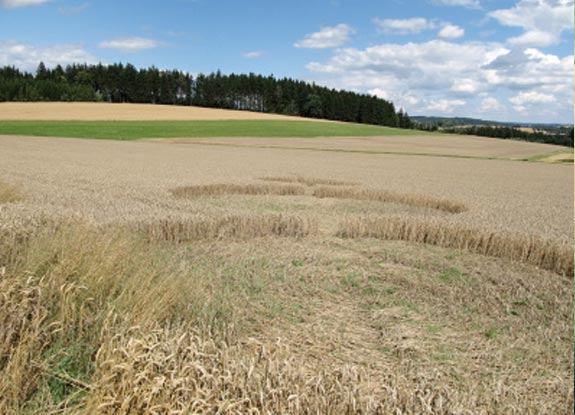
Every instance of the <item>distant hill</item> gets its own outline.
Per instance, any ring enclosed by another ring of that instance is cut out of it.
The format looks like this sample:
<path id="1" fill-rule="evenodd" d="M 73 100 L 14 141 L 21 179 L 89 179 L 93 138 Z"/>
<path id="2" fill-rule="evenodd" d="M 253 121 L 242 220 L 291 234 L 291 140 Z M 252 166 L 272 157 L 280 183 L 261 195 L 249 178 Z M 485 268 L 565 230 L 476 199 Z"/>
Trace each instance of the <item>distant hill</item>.
<path id="1" fill-rule="evenodd" d="M 463 117 L 440 117 L 414 116 L 409 118 L 414 128 L 429 131 L 436 131 L 447 133 L 482 136 L 504 139 L 511 139 L 554 144 L 573 147 L 573 124 L 546 123 L 528 123 L 502 122 Z"/>
<path id="2" fill-rule="evenodd" d="M 492 126 L 520 127 L 545 129 L 548 128 L 557 128 L 567 126 L 572 126 L 572 124 L 548 123 L 532 123 L 510 122 L 502 122 L 464 117 L 444 117 L 422 116 L 410 116 L 411 120 L 420 123 L 429 125 L 446 127 L 455 126 L 483 126 L 487 125 Z"/>

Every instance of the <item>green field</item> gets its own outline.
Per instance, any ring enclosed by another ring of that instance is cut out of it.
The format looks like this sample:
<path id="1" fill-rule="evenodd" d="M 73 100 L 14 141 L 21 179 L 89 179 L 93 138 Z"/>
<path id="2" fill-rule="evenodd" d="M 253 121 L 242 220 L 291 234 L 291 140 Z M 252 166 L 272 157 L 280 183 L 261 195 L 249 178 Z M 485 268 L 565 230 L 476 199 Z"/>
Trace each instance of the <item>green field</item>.
<path id="1" fill-rule="evenodd" d="M 0 135 L 25 135 L 126 140 L 132 140 L 148 138 L 172 138 L 187 137 L 191 138 L 208 137 L 310 137 L 333 136 L 371 136 L 394 135 L 424 135 L 422 131 L 409 130 L 361 124 L 305 121 L 257 120 L 219 120 L 217 121 L 0 121 Z"/>

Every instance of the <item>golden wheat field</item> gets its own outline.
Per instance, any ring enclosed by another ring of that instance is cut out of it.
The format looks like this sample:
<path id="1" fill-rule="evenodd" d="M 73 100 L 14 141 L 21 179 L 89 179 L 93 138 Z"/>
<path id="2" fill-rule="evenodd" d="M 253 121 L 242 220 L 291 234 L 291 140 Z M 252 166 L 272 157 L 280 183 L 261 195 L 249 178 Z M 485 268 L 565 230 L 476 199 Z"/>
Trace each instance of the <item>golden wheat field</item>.
<path id="1" fill-rule="evenodd" d="M 573 413 L 573 172 L 569 165 L 514 161 L 367 152 L 363 146 L 385 148 L 385 139 L 409 153 L 421 153 L 421 137 L 281 139 L 117 141 L 0 135 L 0 414 L 65 414 L 566 414 Z M 462 143 L 439 137 L 439 145 L 468 156 L 518 158 L 554 151 L 545 145 L 477 139 Z"/>
<path id="2" fill-rule="evenodd" d="M 573 153 L 560 146 L 549 144 L 522 142 L 510 140 L 500 140 L 483 137 L 449 135 L 445 134 L 434 136 L 423 136 L 419 135 L 372 137 L 346 137 L 335 140 L 331 137 L 303 138 L 275 138 L 271 141 L 267 138 L 250 137 L 226 138 L 196 138 L 192 139 L 180 138 L 171 139 L 171 142 L 182 144 L 206 144 L 237 147 L 268 148 L 362 153 L 369 154 L 394 154 L 408 153 L 414 155 L 451 156 L 477 158 L 510 159 L 518 160 L 530 157 L 549 154 L 550 162 L 558 161 L 565 158 L 573 157 Z"/>
<path id="3" fill-rule="evenodd" d="M 304 118 L 263 113 L 209 108 L 176 106 L 167 105 L 106 103 L 78 102 L 1 102 L 0 107 L 0 120 L 38 120 L 91 121 L 104 120 L 108 121 L 131 120 L 137 121 L 182 120 L 296 120 Z"/>

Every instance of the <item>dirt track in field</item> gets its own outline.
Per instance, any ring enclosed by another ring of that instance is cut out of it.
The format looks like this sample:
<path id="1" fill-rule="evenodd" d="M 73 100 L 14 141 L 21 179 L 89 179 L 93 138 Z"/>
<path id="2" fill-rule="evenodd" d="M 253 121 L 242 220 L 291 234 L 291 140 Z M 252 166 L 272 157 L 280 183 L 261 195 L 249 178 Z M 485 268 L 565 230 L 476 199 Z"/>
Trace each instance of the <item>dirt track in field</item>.
<path id="1" fill-rule="evenodd" d="M 131 120 L 135 121 L 204 120 L 311 120 L 305 118 L 255 112 L 195 107 L 189 107 L 168 105 L 134 104 L 87 103 L 41 102 L 24 103 L 19 102 L 11 102 L 7 103 L 0 103 L 0 120 L 29 120 L 82 121 L 110 121 Z"/>

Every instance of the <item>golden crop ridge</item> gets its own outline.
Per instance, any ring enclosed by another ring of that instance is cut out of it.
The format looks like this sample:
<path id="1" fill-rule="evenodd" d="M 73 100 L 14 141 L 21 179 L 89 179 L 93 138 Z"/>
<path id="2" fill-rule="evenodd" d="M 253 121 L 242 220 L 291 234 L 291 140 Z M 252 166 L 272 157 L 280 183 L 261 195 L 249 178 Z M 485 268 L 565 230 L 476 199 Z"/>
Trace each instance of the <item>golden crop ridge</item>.
<path id="1" fill-rule="evenodd" d="M 385 203 L 398 203 L 413 206 L 435 209 L 452 213 L 460 213 L 468 210 L 463 204 L 445 199 L 439 199 L 431 197 L 412 194 L 406 194 L 387 191 L 364 189 L 321 187 L 313 190 L 313 196 L 320 198 L 331 198 L 378 201 Z"/>
<path id="2" fill-rule="evenodd" d="M 460 225 L 449 225 L 431 220 L 417 220 L 398 217 L 350 217 L 341 223 L 337 234 L 341 237 L 350 238 L 365 237 L 389 240 L 400 240 L 435 245 L 447 248 L 459 249 L 483 255 L 498 257 L 531 264 L 541 268 L 553 271 L 563 275 L 572 276 L 574 271 L 573 247 L 535 236 L 516 235 L 491 231 L 467 228 Z"/>
<path id="3" fill-rule="evenodd" d="M 220 239 L 224 238 L 247 239 L 269 236 L 290 237 L 300 238 L 318 233 L 318 223 L 311 218 L 288 215 L 266 215 L 262 214 L 247 216 L 231 215 L 222 217 L 212 218 L 182 219 L 164 219 L 137 224 L 136 228 L 144 232 L 147 238 L 152 241 L 166 241 L 179 243 L 205 239 Z"/>
<path id="4" fill-rule="evenodd" d="M 305 190 L 302 186 L 296 185 L 276 185 L 248 184 L 244 185 L 236 184 L 212 184 L 208 185 L 184 186 L 172 190 L 172 194 L 177 197 L 188 198 L 218 196 L 231 194 L 240 195 L 282 195 L 286 196 L 301 195 L 305 194 Z"/>

